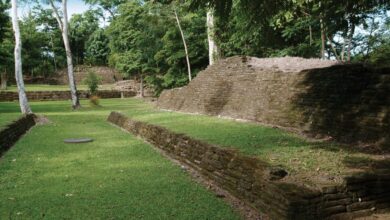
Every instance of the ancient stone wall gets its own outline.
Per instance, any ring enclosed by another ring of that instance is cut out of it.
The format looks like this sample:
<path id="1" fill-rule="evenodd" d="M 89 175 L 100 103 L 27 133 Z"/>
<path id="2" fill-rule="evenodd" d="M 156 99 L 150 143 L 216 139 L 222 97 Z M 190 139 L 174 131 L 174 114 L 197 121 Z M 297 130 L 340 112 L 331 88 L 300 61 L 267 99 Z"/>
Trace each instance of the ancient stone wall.
<path id="1" fill-rule="evenodd" d="M 18 139 L 24 134 L 32 127 L 35 125 L 35 115 L 27 115 L 0 129 L 0 156 L 11 147 L 15 144 Z"/>
<path id="2" fill-rule="evenodd" d="M 380 172 L 359 174 L 346 177 L 344 183 L 340 185 L 324 186 L 316 188 L 308 188 L 299 184 L 284 181 L 283 176 L 278 169 L 257 158 L 242 155 L 236 150 L 224 148 L 197 140 L 182 134 L 178 134 L 161 127 L 129 119 L 120 113 L 112 112 L 108 118 L 108 121 L 144 139 L 174 158 L 198 171 L 203 176 L 260 211 L 269 215 L 271 219 L 350 219 L 360 216 L 366 216 L 378 211 L 390 208 L 390 175 L 389 168 Z"/>
<path id="3" fill-rule="evenodd" d="M 76 83 L 77 84 L 84 84 L 84 80 L 87 76 L 89 72 L 93 72 L 100 76 L 102 80 L 102 84 L 112 84 L 120 80 L 123 78 L 121 74 L 114 69 L 109 67 L 101 66 L 91 66 L 93 67 L 83 65 L 79 65 L 74 68 L 74 75 Z M 55 77 L 58 83 L 59 84 L 68 85 L 68 80 L 67 71 L 68 70 L 64 69 L 58 73 L 58 77 Z"/>
<path id="4" fill-rule="evenodd" d="M 27 96 L 30 101 L 50 101 L 63 100 L 67 100 L 71 99 L 71 95 L 69 91 L 38 91 L 34 92 L 26 92 Z M 121 98 L 121 97 L 123 93 L 123 97 L 132 97 L 136 96 L 136 93 L 134 92 L 129 91 L 123 92 L 112 90 L 103 90 L 96 92 L 99 97 L 104 99 L 109 98 Z M 16 92 L 8 92 L 0 91 L 0 102 L 11 101 L 17 101 L 18 99 L 18 93 Z M 77 91 L 79 92 L 79 96 L 81 99 L 85 99 L 89 97 L 90 95 L 88 91 Z"/>
<path id="5" fill-rule="evenodd" d="M 220 61 L 199 74 L 189 85 L 176 89 L 164 91 L 158 100 L 159 108 L 177 111 L 215 115 L 251 120 L 267 124 L 290 128 L 320 137 L 330 136 L 342 142 L 372 144 L 384 146 L 390 149 L 390 76 L 390 69 L 376 69 L 368 68 L 362 65 L 331 65 L 336 63 L 309 60 L 296 58 L 289 58 L 270 59 L 266 62 L 257 62 L 256 58 L 233 57 Z"/>

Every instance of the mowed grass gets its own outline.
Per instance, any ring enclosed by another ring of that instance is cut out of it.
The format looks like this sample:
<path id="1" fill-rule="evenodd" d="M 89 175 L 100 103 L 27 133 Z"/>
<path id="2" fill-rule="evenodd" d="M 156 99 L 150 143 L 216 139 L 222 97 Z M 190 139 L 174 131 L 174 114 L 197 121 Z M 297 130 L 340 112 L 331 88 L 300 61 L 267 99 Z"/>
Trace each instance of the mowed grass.
<path id="1" fill-rule="evenodd" d="M 7 125 L 13 121 L 17 120 L 20 116 L 21 117 L 20 113 L 10 113 L 6 114 L 0 114 L 0 130 L 2 129 Z M 1 107 L 1 103 L 0 105 Z"/>
<path id="2" fill-rule="evenodd" d="M 223 147 L 236 148 L 243 154 L 256 156 L 268 162 L 273 165 L 281 166 L 288 170 L 291 174 L 308 176 L 319 175 L 332 179 L 334 177 L 343 175 L 352 171 L 344 162 L 346 158 L 353 157 L 365 158 L 367 155 L 361 153 L 348 151 L 342 149 L 337 144 L 326 142 L 310 142 L 294 134 L 279 129 L 262 126 L 257 124 L 201 115 L 195 115 L 157 110 L 148 103 L 135 99 L 129 100 L 131 107 L 121 112 L 134 119 L 162 126 L 179 133 L 183 133 L 195 138 L 203 140 Z"/>
<path id="3" fill-rule="evenodd" d="M 31 102 L 34 112 L 44 114 L 51 120 L 52 124 L 36 126 L 0 159 L 0 219 L 237 219 L 241 218 L 228 205 L 191 179 L 182 169 L 159 154 L 149 145 L 105 121 L 111 110 L 128 111 L 145 109 L 149 113 L 150 106 L 140 101 L 131 99 L 101 100 L 102 107 L 90 107 L 86 101 L 82 101 L 83 109 L 75 112 L 71 111 L 69 102 Z M 19 111 L 17 103 L 0 103 L 0 114 L 3 119 Z M 93 143 L 74 145 L 63 144 L 64 138 L 90 137 L 96 139 Z"/>
<path id="4" fill-rule="evenodd" d="M 25 85 L 26 91 L 69 91 L 69 85 L 55 85 L 37 84 L 27 84 Z M 104 84 L 106 85 L 101 85 L 99 86 L 99 90 L 110 90 L 114 89 L 114 85 L 110 84 Z M 13 86 L 9 86 L 6 91 L 11 91 L 15 92 L 18 91 L 16 86 L 14 84 Z M 81 85 L 83 84 L 77 85 L 77 87 L 79 90 L 88 90 L 88 89 L 87 85 Z"/>

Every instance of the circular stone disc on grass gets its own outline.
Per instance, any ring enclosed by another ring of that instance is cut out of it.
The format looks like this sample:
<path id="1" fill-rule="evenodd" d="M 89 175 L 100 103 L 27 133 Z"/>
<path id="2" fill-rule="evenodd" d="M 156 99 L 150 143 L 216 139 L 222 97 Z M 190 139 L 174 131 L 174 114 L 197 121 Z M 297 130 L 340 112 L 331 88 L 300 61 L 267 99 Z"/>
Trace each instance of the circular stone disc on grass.
<path id="1" fill-rule="evenodd" d="M 79 138 L 77 139 L 65 139 L 64 142 L 67 143 L 71 144 L 86 143 L 93 142 L 93 139 L 89 138 Z"/>

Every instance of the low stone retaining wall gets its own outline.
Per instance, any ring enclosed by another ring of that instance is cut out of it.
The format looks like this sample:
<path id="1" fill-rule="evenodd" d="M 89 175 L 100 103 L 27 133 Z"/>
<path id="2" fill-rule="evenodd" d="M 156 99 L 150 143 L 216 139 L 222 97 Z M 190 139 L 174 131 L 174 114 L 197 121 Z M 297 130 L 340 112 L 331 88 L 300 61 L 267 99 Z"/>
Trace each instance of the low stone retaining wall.
<path id="1" fill-rule="evenodd" d="M 132 120 L 117 112 L 112 112 L 108 118 L 108 121 L 144 139 L 167 153 L 170 157 L 174 158 L 198 171 L 202 176 L 210 180 L 233 195 L 249 204 L 261 212 L 269 215 L 271 219 L 351 219 L 355 217 L 369 215 L 376 211 L 390 207 L 390 170 L 368 174 L 357 175 L 346 177 L 343 185 L 335 186 L 319 187 L 320 189 L 311 189 L 292 183 L 285 182 L 278 169 L 254 157 L 240 155 L 237 150 L 223 148 L 194 139 L 182 134 L 176 134 L 164 128 L 142 122 Z"/>
<path id="2" fill-rule="evenodd" d="M 71 95 L 69 91 L 36 91 L 34 92 L 26 92 L 27 96 L 30 101 L 54 101 L 67 100 L 71 99 Z M 122 96 L 122 92 L 124 97 L 132 97 L 136 96 L 136 93 L 130 91 L 124 92 L 112 90 L 101 90 L 103 91 L 98 91 L 97 95 L 101 98 L 105 99 L 108 98 L 121 98 Z M 2 91 L 1 93 L 0 91 L 0 102 L 11 101 L 17 101 L 18 99 L 18 93 L 16 92 L 6 92 Z M 82 99 L 87 99 L 90 95 L 88 91 L 79 91 L 79 97 Z"/>
<path id="3" fill-rule="evenodd" d="M 22 135 L 23 135 L 32 127 L 36 124 L 35 121 L 36 116 L 32 114 L 33 115 L 28 115 L 24 116 L 19 119 L 8 125 L 4 128 L 0 130 L 0 156 L 16 143 Z"/>

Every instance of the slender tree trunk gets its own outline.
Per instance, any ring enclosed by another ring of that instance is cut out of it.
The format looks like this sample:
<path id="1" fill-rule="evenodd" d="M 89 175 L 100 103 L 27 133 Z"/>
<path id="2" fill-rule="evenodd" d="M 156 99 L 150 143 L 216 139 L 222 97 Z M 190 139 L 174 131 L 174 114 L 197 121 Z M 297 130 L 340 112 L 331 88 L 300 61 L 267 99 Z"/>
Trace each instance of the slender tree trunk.
<path id="1" fill-rule="evenodd" d="M 340 57 L 341 57 L 341 61 L 344 62 L 345 60 L 345 54 L 346 44 L 348 40 L 344 38 L 343 44 L 342 45 L 342 49 Z"/>
<path id="2" fill-rule="evenodd" d="M 325 59 L 326 55 L 325 57 L 325 48 L 326 40 L 326 36 L 324 28 L 323 20 L 321 19 L 320 18 L 321 34 L 321 59 Z"/>
<path id="3" fill-rule="evenodd" d="M 373 35 L 375 31 L 374 25 L 375 21 L 375 19 L 373 16 L 371 19 L 370 31 L 369 32 L 367 46 L 366 53 L 367 54 L 363 55 L 365 59 L 369 57 L 369 55 L 371 52 L 374 42 L 372 41 Z"/>
<path id="4" fill-rule="evenodd" d="M 144 74 L 140 73 L 140 97 L 143 98 L 144 96 L 144 86 L 143 75 Z"/>
<path id="5" fill-rule="evenodd" d="M 69 41 L 68 30 L 68 25 L 67 4 L 67 0 L 62 0 L 63 12 L 63 17 L 64 15 L 63 22 L 63 32 L 62 32 L 66 53 L 67 59 L 68 73 L 69 83 L 71 92 L 72 100 L 72 105 L 73 109 L 76 109 L 81 107 L 80 105 L 79 98 L 77 93 L 77 89 L 74 77 L 72 54 Z"/>
<path id="6" fill-rule="evenodd" d="M 31 108 L 30 108 L 25 90 L 22 72 L 22 64 L 21 51 L 22 47 L 20 33 L 18 17 L 17 6 L 17 0 L 12 0 L 12 21 L 15 38 L 15 47 L 14 51 L 15 61 L 15 73 L 16 83 L 18 88 L 19 98 L 19 102 L 22 114 L 31 114 L 32 112 Z"/>
<path id="7" fill-rule="evenodd" d="M 332 50 L 337 60 L 337 61 L 341 61 L 340 57 L 337 52 L 336 48 L 334 47 L 331 39 L 333 39 L 333 35 L 330 39 L 327 35 L 327 40 L 328 40 Z"/>
<path id="8" fill-rule="evenodd" d="M 349 36 L 347 50 L 347 57 L 348 55 L 347 61 L 350 62 L 351 60 L 351 50 L 353 38 L 355 31 L 355 26 L 352 22 L 351 27 L 350 34 Z"/>
<path id="9" fill-rule="evenodd" d="M 67 62 L 67 68 L 69 84 L 70 89 L 71 93 L 72 103 L 72 107 L 73 109 L 77 109 L 81 107 L 80 104 L 75 81 L 74 76 L 73 62 L 72 58 L 72 54 L 69 41 L 68 30 L 68 25 L 67 4 L 67 0 L 62 0 L 63 16 L 63 17 L 62 21 L 57 9 L 54 4 L 53 0 L 50 0 L 50 3 L 53 9 L 56 18 L 62 33 L 63 40 L 66 52 Z"/>
<path id="10" fill-rule="evenodd" d="M 309 25 L 309 31 L 310 43 L 310 47 L 313 43 L 313 36 L 312 27 L 313 26 Z"/>
<path id="11" fill-rule="evenodd" d="M 0 90 L 6 90 L 7 88 L 7 73 L 5 69 L 4 72 L 0 73 L 0 79 L 1 77 L 0 82 L 1 80 Z"/>
<path id="12" fill-rule="evenodd" d="M 208 38 L 209 56 L 209 64 L 212 65 L 216 62 L 215 61 L 219 59 L 220 57 L 218 46 L 215 40 L 215 28 L 214 17 L 212 9 L 209 9 L 207 12 L 207 34 Z"/>
<path id="13" fill-rule="evenodd" d="M 57 66 L 56 55 L 54 49 L 54 44 L 52 35 L 50 33 L 51 47 L 52 45 L 53 55 L 53 59 L 55 71 L 56 74 L 57 72 Z"/>
<path id="14" fill-rule="evenodd" d="M 190 82 L 192 79 L 191 67 L 190 62 L 189 56 L 188 49 L 185 38 L 184 33 L 182 29 L 178 15 L 176 11 L 176 9 L 174 9 L 174 12 L 178 27 L 181 34 L 182 39 L 185 51 L 186 57 L 187 66 L 188 72 L 188 76 Z"/>

